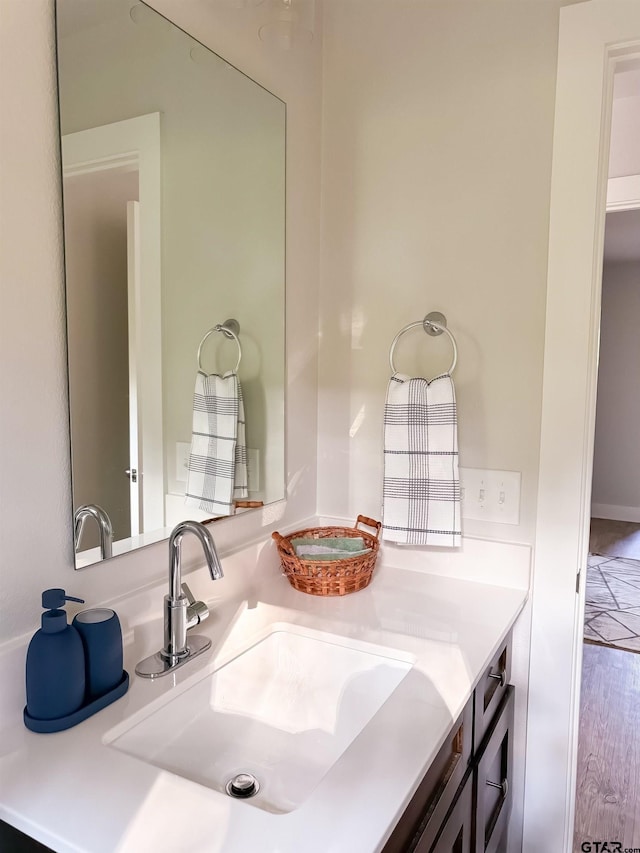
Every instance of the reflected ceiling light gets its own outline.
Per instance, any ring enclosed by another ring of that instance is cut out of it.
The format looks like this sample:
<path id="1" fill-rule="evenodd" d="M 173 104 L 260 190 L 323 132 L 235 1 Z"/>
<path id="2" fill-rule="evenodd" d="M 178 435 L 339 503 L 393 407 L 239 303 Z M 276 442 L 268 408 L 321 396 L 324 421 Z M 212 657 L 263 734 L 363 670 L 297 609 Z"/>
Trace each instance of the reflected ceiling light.
<path id="1" fill-rule="evenodd" d="M 271 0 L 271 19 L 260 27 L 258 34 L 261 40 L 283 50 L 291 50 L 295 45 L 311 43 L 313 36 L 313 0 Z"/>
<path id="2" fill-rule="evenodd" d="M 141 3 L 139 3 L 130 8 L 129 14 L 131 19 L 134 23 L 139 24 L 151 20 L 154 16 L 152 12 L 148 7 Z"/>

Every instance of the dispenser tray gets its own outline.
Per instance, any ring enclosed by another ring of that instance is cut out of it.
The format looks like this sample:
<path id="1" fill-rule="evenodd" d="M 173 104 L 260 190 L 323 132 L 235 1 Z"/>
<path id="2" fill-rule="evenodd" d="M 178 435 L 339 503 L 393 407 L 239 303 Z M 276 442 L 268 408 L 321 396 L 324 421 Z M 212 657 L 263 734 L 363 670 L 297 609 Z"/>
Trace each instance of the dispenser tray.
<path id="1" fill-rule="evenodd" d="M 23 714 L 25 726 L 32 731 L 39 733 L 51 733 L 65 730 L 74 726 L 96 713 L 123 696 L 127 692 L 129 685 L 129 676 L 127 671 L 123 670 L 122 680 L 113 689 L 67 716 L 47 720 L 34 718 L 29 715 L 26 706 Z"/>

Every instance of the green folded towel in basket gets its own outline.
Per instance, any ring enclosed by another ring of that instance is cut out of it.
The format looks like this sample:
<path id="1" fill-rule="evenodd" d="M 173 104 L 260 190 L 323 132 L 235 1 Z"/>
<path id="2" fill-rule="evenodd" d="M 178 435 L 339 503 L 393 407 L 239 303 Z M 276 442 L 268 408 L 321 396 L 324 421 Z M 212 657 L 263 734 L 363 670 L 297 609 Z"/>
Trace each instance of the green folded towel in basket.
<path id="1" fill-rule="evenodd" d="M 312 553 L 312 554 L 296 552 L 296 555 L 303 560 L 309 560 L 314 562 L 323 561 L 336 561 L 359 556 L 363 556 L 371 552 L 371 549 L 364 549 L 361 551 L 351 551 L 347 552 L 335 551 L 331 553 L 324 553 L 320 554 Z"/>
<path id="2" fill-rule="evenodd" d="M 327 537 L 323 538 L 302 537 L 290 540 L 297 556 L 317 561 L 338 560 L 356 556 L 360 556 L 368 553 L 372 550 L 366 547 L 363 537 Z"/>

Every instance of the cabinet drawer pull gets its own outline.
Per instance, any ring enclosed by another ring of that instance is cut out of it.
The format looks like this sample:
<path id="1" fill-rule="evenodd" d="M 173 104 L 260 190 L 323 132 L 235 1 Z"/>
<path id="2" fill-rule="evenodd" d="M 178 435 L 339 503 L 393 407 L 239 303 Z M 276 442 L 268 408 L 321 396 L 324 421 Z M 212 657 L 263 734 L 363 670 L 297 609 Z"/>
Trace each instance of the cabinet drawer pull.
<path id="1" fill-rule="evenodd" d="M 489 672 L 488 677 L 499 681 L 502 688 L 506 683 L 506 674 L 504 670 L 501 670 L 497 673 Z"/>
<path id="2" fill-rule="evenodd" d="M 486 779 L 486 784 L 491 787 L 493 787 L 501 790 L 503 798 L 507 799 L 509 788 L 508 779 L 505 778 L 501 783 L 496 783 Z"/>

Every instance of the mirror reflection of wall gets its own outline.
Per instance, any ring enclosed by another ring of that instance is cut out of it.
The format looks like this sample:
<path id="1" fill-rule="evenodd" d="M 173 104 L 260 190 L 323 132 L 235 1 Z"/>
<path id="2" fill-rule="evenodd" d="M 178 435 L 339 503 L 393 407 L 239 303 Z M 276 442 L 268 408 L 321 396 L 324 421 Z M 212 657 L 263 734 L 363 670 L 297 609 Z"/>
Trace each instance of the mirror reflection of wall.
<path id="1" fill-rule="evenodd" d="M 59 88 L 63 162 L 73 492 L 74 508 L 93 503 L 105 508 L 113 525 L 114 555 L 165 537 L 178 520 L 211 518 L 211 513 L 184 507 L 185 457 L 190 447 L 198 347 L 207 330 L 231 317 L 239 320 L 242 361 L 238 371 L 244 399 L 249 470 L 249 501 L 268 503 L 284 497 L 284 292 L 285 104 L 147 6 L 127 0 L 57 0 Z M 238 354 L 233 340 L 212 334 L 203 348 L 202 361 L 206 373 L 222 373 L 233 368 Z M 87 521 L 78 547 L 77 566 L 99 559 L 97 530 Z"/>

